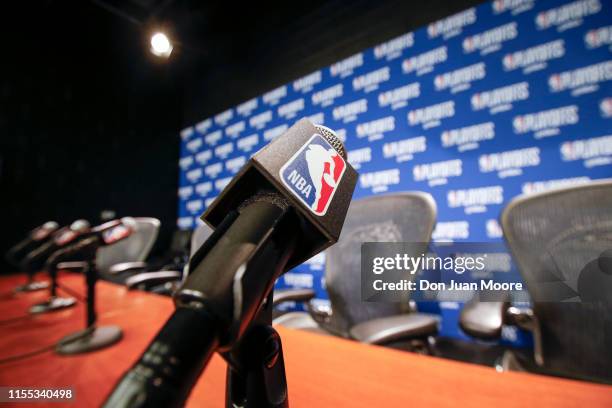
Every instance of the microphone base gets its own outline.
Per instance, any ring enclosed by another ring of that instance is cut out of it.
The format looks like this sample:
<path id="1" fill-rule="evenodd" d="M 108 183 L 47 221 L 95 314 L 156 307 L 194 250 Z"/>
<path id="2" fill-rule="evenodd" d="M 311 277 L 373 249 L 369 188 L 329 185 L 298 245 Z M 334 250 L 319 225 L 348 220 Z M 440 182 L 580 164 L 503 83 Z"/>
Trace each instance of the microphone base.
<path id="1" fill-rule="evenodd" d="M 71 297 L 53 297 L 47 301 L 33 305 L 29 310 L 31 314 L 40 314 L 60 310 L 68 308 L 73 306 L 76 304 L 76 300 Z"/>
<path id="2" fill-rule="evenodd" d="M 116 326 L 103 326 L 101 327 L 90 327 L 84 330 L 78 331 L 63 338 L 56 344 L 56 353 L 63 355 L 69 355 L 85 353 L 101 349 L 112 345 L 118 342 L 122 337 L 122 331 L 120 327 Z"/>
<path id="3" fill-rule="evenodd" d="M 29 283 L 15 287 L 14 290 L 15 293 L 27 292 L 31 292 L 35 291 L 42 290 L 49 288 L 49 282 L 43 281 L 34 281 Z"/>

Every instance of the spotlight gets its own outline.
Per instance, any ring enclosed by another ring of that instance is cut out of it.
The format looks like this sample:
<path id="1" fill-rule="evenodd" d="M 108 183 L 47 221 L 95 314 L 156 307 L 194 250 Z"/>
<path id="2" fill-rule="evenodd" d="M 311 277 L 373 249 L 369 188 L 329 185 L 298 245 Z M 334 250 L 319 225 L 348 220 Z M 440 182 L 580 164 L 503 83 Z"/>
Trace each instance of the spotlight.
<path id="1" fill-rule="evenodd" d="M 155 32 L 151 37 L 150 43 L 151 45 L 151 52 L 155 55 L 159 57 L 168 58 L 173 50 L 173 47 L 167 35 L 161 32 Z"/>

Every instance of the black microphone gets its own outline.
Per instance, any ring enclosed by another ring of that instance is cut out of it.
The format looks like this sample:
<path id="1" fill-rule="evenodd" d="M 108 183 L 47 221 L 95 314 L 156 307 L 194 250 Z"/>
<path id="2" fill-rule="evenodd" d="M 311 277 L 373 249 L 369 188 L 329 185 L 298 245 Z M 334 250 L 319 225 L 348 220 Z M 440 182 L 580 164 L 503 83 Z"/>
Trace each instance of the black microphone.
<path id="1" fill-rule="evenodd" d="M 30 308 L 30 313 L 35 314 L 44 313 L 70 307 L 76 303 L 76 299 L 72 297 L 61 297 L 57 295 L 58 279 L 57 268 L 45 268 L 46 262 L 55 252 L 89 236 L 90 226 L 89 222 L 83 219 L 80 219 L 73 222 L 70 226 L 62 228 L 55 232 L 50 240 L 33 251 L 26 257 L 24 262 L 29 264 L 33 271 L 44 269 L 47 271 L 51 279 L 50 296 L 48 300 L 34 305 Z"/>
<path id="2" fill-rule="evenodd" d="M 174 296 L 176 310 L 132 368 L 123 376 L 104 404 L 108 407 L 182 406 L 200 374 L 215 351 L 219 351 L 233 368 L 240 370 L 243 359 L 231 351 L 240 344 L 258 317 L 265 311 L 267 323 L 271 323 L 271 296 L 274 282 L 282 273 L 315 255 L 338 240 L 358 176 L 347 160 L 343 145 L 331 130 L 302 119 L 282 135 L 257 152 L 232 180 L 201 218 L 216 230 L 190 260 L 190 275 Z M 286 406 L 286 391 L 273 406 Z M 264 406 L 257 400 L 251 400 L 247 406 Z M 272 370 L 276 360 L 272 359 L 267 367 Z M 258 398 L 267 399 L 260 391 Z"/>
<path id="3" fill-rule="evenodd" d="M 38 282 L 34 281 L 34 270 L 23 264 L 24 257 L 29 253 L 50 240 L 54 232 L 58 230 L 59 226 L 55 221 L 49 221 L 31 231 L 28 237 L 13 247 L 7 254 L 7 258 L 10 262 L 26 271 L 27 275 L 27 283 L 17 286 L 13 291 L 17 293 L 22 292 L 30 292 L 48 288 L 48 282 Z"/>
<path id="4" fill-rule="evenodd" d="M 27 237 L 11 248 L 7 252 L 5 257 L 14 267 L 20 267 L 21 259 L 51 236 L 52 233 L 56 231 L 59 227 L 58 223 L 54 221 L 47 221 L 47 222 L 37 227 L 28 233 Z"/>

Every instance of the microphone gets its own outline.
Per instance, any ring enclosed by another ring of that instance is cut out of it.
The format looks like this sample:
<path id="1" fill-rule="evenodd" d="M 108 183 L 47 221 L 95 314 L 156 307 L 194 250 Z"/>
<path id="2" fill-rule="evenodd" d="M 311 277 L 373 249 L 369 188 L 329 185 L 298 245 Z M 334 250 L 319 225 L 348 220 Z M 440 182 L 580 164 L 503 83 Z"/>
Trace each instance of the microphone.
<path id="1" fill-rule="evenodd" d="M 47 288 L 48 282 L 33 282 L 34 274 L 29 268 L 24 268 L 23 263 L 24 258 L 27 254 L 46 242 L 51 238 L 52 234 L 58 230 L 59 226 L 57 222 L 53 221 L 48 221 L 35 229 L 28 234 L 27 238 L 18 243 L 7 252 L 6 259 L 13 265 L 24 269 L 27 273 L 27 283 L 23 285 L 18 286 L 13 290 L 16 292 L 29 292 Z"/>
<path id="2" fill-rule="evenodd" d="M 282 273 L 312 257 L 338 240 L 357 179 L 357 173 L 346 160 L 345 148 L 332 130 L 303 119 L 255 154 L 231 181 L 201 218 L 216 230 L 190 260 L 190 275 L 174 296 L 176 309 L 133 367 L 123 376 L 105 402 L 106 407 L 182 406 L 213 352 L 218 351 L 228 360 L 228 404 L 244 405 L 247 394 L 252 397 L 247 406 L 285 406 L 287 402 L 280 340 L 271 327 L 272 290 L 275 281 Z M 263 330 L 272 341 L 261 345 L 258 351 L 273 344 L 275 358 L 266 360 L 267 370 L 276 370 L 280 380 L 279 400 L 271 404 L 270 394 L 244 384 L 246 392 L 229 392 L 240 378 L 234 374 L 248 369 L 240 348 L 259 336 L 261 323 L 268 325 Z"/>
<path id="3" fill-rule="evenodd" d="M 32 270 L 46 269 L 51 279 L 50 298 L 46 301 L 33 305 L 30 309 L 30 313 L 37 314 L 62 309 L 73 306 L 77 301 L 72 297 L 63 297 L 57 296 L 57 268 L 45 268 L 45 265 L 48 258 L 55 252 L 71 244 L 80 239 L 86 238 L 90 229 L 90 223 L 82 218 L 73 222 L 69 227 L 65 227 L 55 232 L 51 240 L 40 246 L 28 255 L 25 262 L 29 264 Z"/>
<path id="4" fill-rule="evenodd" d="M 11 248 L 6 254 L 6 258 L 14 267 L 20 267 L 20 260 L 27 254 L 59 228 L 58 222 L 53 221 L 47 221 L 47 222 L 30 231 L 25 239 L 21 241 Z"/>

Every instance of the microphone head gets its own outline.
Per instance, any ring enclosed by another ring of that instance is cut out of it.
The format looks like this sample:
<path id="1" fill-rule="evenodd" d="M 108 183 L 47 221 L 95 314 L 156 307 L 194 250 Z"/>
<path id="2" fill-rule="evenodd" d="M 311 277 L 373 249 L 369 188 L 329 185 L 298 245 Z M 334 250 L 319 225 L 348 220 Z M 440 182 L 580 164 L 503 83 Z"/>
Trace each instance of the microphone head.
<path id="1" fill-rule="evenodd" d="M 51 233 L 55 232 L 59 228 L 59 224 L 54 221 L 48 221 L 43 224 L 32 231 L 31 238 L 35 241 L 40 241 L 49 237 Z"/>
<path id="2" fill-rule="evenodd" d="M 336 132 L 322 125 L 314 124 L 318 131 L 340 155 L 346 162 L 347 157 L 343 143 L 337 135 Z"/>
<path id="3" fill-rule="evenodd" d="M 91 231 L 92 232 L 98 234 L 115 227 L 121 224 L 121 220 L 116 219 L 114 220 L 108 221 L 104 223 L 94 227 Z"/>
<path id="4" fill-rule="evenodd" d="M 83 219 L 78 219 L 73 222 L 70 226 L 70 230 L 80 233 L 85 232 L 90 229 L 90 224 L 87 220 Z"/>
<path id="5" fill-rule="evenodd" d="M 55 233 L 53 239 L 56 246 L 61 247 L 65 246 L 73 241 L 82 234 L 90 230 L 90 225 L 88 221 L 83 219 L 79 219 L 74 221 L 69 227 L 65 227 Z"/>
<path id="6" fill-rule="evenodd" d="M 132 234 L 133 230 L 132 228 L 122 223 L 111 228 L 104 230 L 101 234 L 102 241 L 102 245 L 111 245 L 123 240 L 127 238 Z"/>
<path id="7" fill-rule="evenodd" d="M 54 235 L 53 240 L 56 246 L 62 247 L 73 241 L 79 234 L 78 232 L 74 230 L 70 227 L 65 227 L 57 231 Z"/>
<path id="8" fill-rule="evenodd" d="M 137 224 L 135 219 L 131 217 L 125 217 L 109 221 L 95 227 L 90 231 L 100 238 L 100 245 L 104 246 L 111 245 L 128 237 L 133 233 Z"/>
<path id="9" fill-rule="evenodd" d="M 136 219 L 133 217 L 126 216 L 128 217 L 123 217 L 121 218 L 121 222 L 126 226 L 132 229 L 135 229 L 137 225 Z"/>
<path id="10" fill-rule="evenodd" d="M 302 119 L 285 132 L 256 153 L 250 159 L 208 208 L 201 218 L 215 229 L 230 211 L 236 209 L 246 200 L 262 191 L 275 191 L 285 197 L 306 222 L 301 223 L 300 240 L 298 246 L 287 266 L 292 267 L 305 261 L 338 240 L 357 180 L 357 173 L 347 160 L 345 147 L 334 131 L 324 126 L 311 123 L 308 119 Z"/>
<path id="11" fill-rule="evenodd" d="M 59 224 L 57 222 L 53 221 L 46 221 L 42 226 L 43 229 L 50 230 L 55 230 L 59 228 Z"/>

